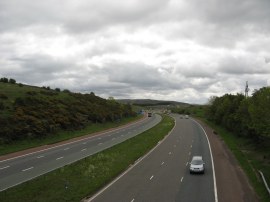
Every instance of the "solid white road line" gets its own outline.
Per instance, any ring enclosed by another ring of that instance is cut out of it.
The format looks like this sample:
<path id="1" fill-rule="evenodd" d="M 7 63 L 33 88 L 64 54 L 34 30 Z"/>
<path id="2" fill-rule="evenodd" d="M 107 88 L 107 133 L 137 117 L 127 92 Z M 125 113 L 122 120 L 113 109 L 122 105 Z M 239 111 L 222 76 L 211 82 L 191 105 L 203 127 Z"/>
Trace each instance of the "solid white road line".
<path id="1" fill-rule="evenodd" d="M 60 157 L 55 160 L 59 160 L 65 157 Z"/>
<path id="2" fill-rule="evenodd" d="M 195 123 L 197 123 L 203 131 L 207 139 L 208 144 L 210 152 L 211 160 L 213 170 L 213 174 L 214 190 L 215 198 L 215 202 L 218 202 L 217 189 L 216 183 L 215 170 L 213 158 L 211 147 L 208 137 L 205 130 L 204 129 L 196 120 L 192 119 Z"/>
<path id="3" fill-rule="evenodd" d="M 87 202 L 91 202 L 93 200 L 98 196 L 101 194 L 116 182 L 131 170 L 137 165 L 141 162 L 155 150 L 159 145 L 158 143 L 154 148 L 153 148 L 138 161 L 134 164 L 121 174 L 115 179 L 113 181 L 103 188 L 89 199 L 88 198 Z M 171 132 L 175 129 L 176 125 L 174 125 L 174 126 L 167 136 L 160 142 L 163 142 L 170 136 Z"/>
<path id="4" fill-rule="evenodd" d="M 7 166 L 0 168 L 0 170 L 2 170 L 10 167 L 11 166 Z"/>
<path id="5" fill-rule="evenodd" d="M 33 169 L 35 167 L 32 167 L 22 170 L 23 172 Z"/>

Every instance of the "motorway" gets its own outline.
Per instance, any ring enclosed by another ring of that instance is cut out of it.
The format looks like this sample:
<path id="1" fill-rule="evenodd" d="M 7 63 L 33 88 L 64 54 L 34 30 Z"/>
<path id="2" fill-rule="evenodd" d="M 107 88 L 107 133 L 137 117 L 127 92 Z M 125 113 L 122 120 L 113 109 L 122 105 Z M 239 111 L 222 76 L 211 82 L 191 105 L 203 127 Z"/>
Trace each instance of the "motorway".
<path id="1" fill-rule="evenodd" d="M 176 123 L 175 126 L 169 135 L 162 141 L 149 153 L 141 159 L 133 166 L 99 192 L 90 198 L 85 200 L 86 201 L 104 202 L 109 201 L 119 201 L 134 202 L 138 201 L 153 202 L 171 202 L 175 201 L 192 202 L 202 201 L 213 202 L 217 202 L 217 195 L 215 183 L 215 178 L 213 173 L 211 153 L 207 138 L 202 128 L 193 119 L 183 119 L 178 115 L 173 115 Z M 202 175 L 189 173 L 189 163 L 193 155 L 202 155 L 205 162 L 205 174 Z"/>
<path id="2" fill-rule="evenodd" d="M 141 121 L 123 127 L 117 128 L 107 132 L 102 133 L 98 135 L 89 137 L 62 145 L 36 152 L 13 158 L 0 161 L 0 192 L 6 189 L 24 182 L 68 164 L 72 163 L 86 157 L 94 154 L 126 140 L 139 134 L 151 128 L 161 121 L 161 116 L 155 115 L 152 117 L 146 118 Z"/>

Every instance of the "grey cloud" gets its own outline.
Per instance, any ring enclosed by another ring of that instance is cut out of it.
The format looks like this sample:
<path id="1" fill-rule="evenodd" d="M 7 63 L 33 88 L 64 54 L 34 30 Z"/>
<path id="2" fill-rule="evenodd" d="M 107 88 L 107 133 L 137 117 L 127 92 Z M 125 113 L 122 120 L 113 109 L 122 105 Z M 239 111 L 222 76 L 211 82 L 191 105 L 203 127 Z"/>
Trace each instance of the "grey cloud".
<path id="1" fill-rule="evenodd" d="M 243 56 L 237 57 L 231 56 L 225 57 L 221 59 L 219 68 L 220 72 L 226 73 L 229 74 L 237 74 L 235 75 L 244 74 L 269 74 L 270 72 L 270 66 L 266 64 L 265 63 L 264 58 L 256 58 L 256 55 L 246 55 L 244 58 Z"/>
<path id="2" fill-rule="evenodd" d="M 17 63 L 21 68 L 21 71 L 17 72 L 13 72 L 13 77 L 23 82 L 37 84 L 41 82 L 46 80 L 48 81 L 54 78 L 55 77 L 60 77 L 62 76 L 64 72 L 72 72 L 72 70 L 76 68 L 75 64 L 72 64 L 71 61 L 66 60 L 56 59 L 48 55 L 40 55 L 36 54 L 38 55 L 29 55 L 22 57 L 16 57 L 10 58 L 10 61 Z"/>
<path id="3" fill-rule="evenodd" d="M 197 10 L 197 15 L 201 18 L 205 19 L 206 21 L 221 25 L 230 27 L 233 26 L 242 26 L 251 25 L 259 26 L 263 29 L 262 25 L 268 25 L 269 29 L 269 22 L 270 10 L 269 12 L 270 2 L 267 0 L 249 0 L 241 1 L 237 0 L 217 1 L 210 0 L 204 1 L 196 0 L 192 0 L 190 4 L 193 4 L 193 8 Z"/>
<path id="4" fill-rule="evenodd" d="M 96 31 L 101 29 L 106 26 L 115 26 L 123 24 L 138 23 L 142 23 L 154 13 L 164 8 L 168 4 L 167 0 L 158 0 L 147 1 L 143 3 L 139 0 L 113 1 L 106 0 L 94 1 L 89 1 L 85 0 L 79 1 L 72 0 L 66 1 L 62 0 L 61 2 L 56 3 L 52 0 L 45 1 L 25 0 L 8 0 L 0 2 L 0 20 L 1 26 L 0 30 L 4 31 L 33 26 L 37 24 L 43 24 L 44 26 L 51 25 L 57 25 L 70 32 L 77 33 L 89 31 Z"/>
<path id="5" fill-rule="evenodd" d="M 25 0 L 1 0 L 0 5 L 0 55 L 0 76 L 6 76 L 14 78 L 19 82 L 23 82 L 35 85 L 48 85 L 54 87 L 66 88 L 80 92 L 94 92 L 105 97 L 112 96 L 127 98 L 139 97 L 170 99 L 199 102 L 206 100 L 208 96 L 241 91 L 246 80 L 250 81 L 251 88 L 258 88 L 264 85 L 269 85 L 270 71 L 269 63 L 270 51 L 269 39 L 270 23 L 270 0 L 229 0 L 225 1 L 207 0 L 203 1 L 199 0 L 182 1 L 174 0 L 152 0 L 143 2 L 139 0 L 116 1 L 106 0 L 61 0 L 57 3 L 52 0 L 43 1 Z"/>

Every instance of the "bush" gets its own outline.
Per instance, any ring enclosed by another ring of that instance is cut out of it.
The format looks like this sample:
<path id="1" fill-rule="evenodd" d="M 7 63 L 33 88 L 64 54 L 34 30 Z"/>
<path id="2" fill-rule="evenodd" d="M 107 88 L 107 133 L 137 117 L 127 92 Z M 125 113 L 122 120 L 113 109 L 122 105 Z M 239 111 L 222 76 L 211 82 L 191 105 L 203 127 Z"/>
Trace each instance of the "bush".
<path id="1" fill-rule="evenodd" d="M 9 79 L 9 83 L 14 84 L 16 84 L 16 80 L 11 78 Z"/>
<path id="2" fill-rule="evenodd" d="M 0 99 L 8 99 L 8 96 L 4 95 L 6 94 L 0 93 Z"/>
<path id="3" fill-rule="evenodd" d="M 9 80 L 7 80 L 9 79 L 4 77 L 0 79 L 0 82 L 7 83 L 8 83 Z"/>
<path id="4" fill-rule="evenodd" d="M 0 110 L 4 110 L 5 108 L 4 103 L 2 102 L 0 102 Z"/>

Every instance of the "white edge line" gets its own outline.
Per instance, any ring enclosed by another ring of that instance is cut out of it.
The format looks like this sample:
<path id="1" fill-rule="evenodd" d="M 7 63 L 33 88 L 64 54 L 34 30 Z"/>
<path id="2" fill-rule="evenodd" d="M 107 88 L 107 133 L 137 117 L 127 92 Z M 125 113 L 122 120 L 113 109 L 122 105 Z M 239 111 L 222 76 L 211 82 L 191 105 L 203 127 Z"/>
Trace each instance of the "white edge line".
<path id="1" fill-rule="evenodd" d="M 207 139 L 208 144 L 210 152 L 211 159 L 213 171 L 213 176 L 214 186 L 215 202 L 218 202 L 217 190 L 216 181 L 215 172 L 214 163 L 213 159 L 212 152 L 209 140 L 205 130 L 204 129 L 196 120 L 192 119 L 194 122 L 198 124 L 203 131 Z"/>
<path id="2" fill-rule="evenodd" d="M 153 148 L 139 160 L 132 165 L 125 171 L 116 178 L 110 183 L 94 195 L 89 199 L 84 200 L 84 201 L 89 202 L 91 202 L 93 200 L 103 192 L 111 186 L 116 182 L 122 177 L 126 174 L 131 170 L 138 164 L 153 152 L 160 144 L 158 144 Z M 169 132 L 167 136 L 160 141 L 161 143 L 167 139 L 176 126 L 176 123 L 170 132 Z M 173 116 L 172 118 L 174 118 Z"/>
<path id="3" fill-rule="evenodd" d="M 141 122 L 148 120 L 147 118 L 142 118 L 142 120 L 140 120 L 129 125 L 125 125 L 122 127 L 114 129 L 113 130 L 102 133 L 89 137 L 84 138 L 82 139 L 76 140 L 72 142 L 64 143 L 66 144 L 59 145 L 52 147 L 37 151 L 33 152 L 18 156 L 7 159 L 0 161 L 0 163 L 3 162 L 4 162 L 15 159 L 27 156 L 41 152 L 56 148 L 71 144 L 82 141 L 95 138 L 106 134 L 109 133 L 121 130 L 126 128 L 130 126 L 132 126 Z"/>

